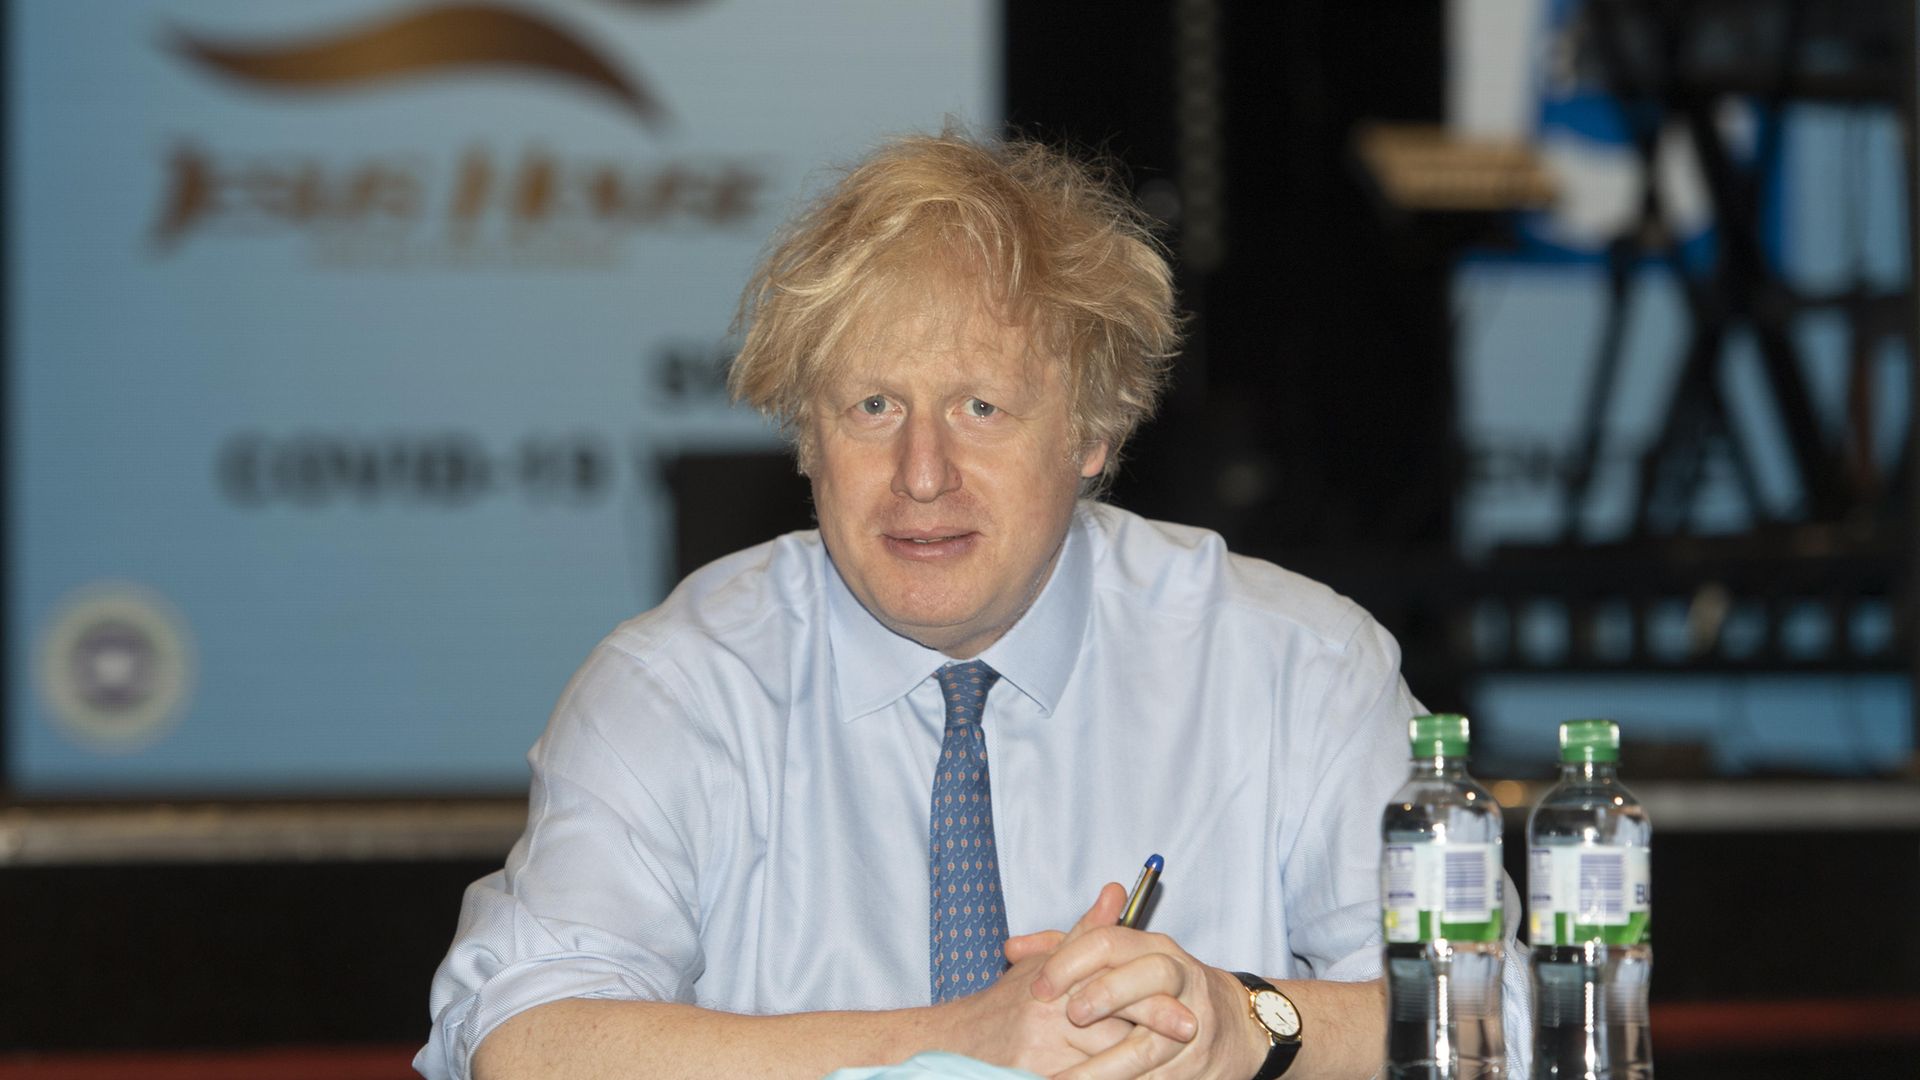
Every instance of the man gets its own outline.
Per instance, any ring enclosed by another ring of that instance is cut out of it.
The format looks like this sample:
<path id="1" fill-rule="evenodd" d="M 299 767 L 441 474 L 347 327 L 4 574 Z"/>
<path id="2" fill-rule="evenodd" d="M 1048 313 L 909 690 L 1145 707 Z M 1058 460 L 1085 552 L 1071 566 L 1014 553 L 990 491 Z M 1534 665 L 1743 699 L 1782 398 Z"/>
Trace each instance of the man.
<path id="1" fill-rule="evenodd" d="M 785 423 L 813 489 L 819 527 L 738 553 L 696 572 L 660 607 L 616 629 L 575 676 L 534 752 L 529 826 L 503 869 L 469 889 L 456 941 L 433 984 L 433 1036 L 416 1063 L 428 1076 L 806 1076 L 941 1049 L 1066 1077 L 1372 1076 L 1383 1052 L 1377 887 L 1379 811 L 1406 771 L 1406 721 L 1414 712 L 1390 637 L 1348 600 L 1274 566 L 1229 555 L 1212 533 L 1150 522 L 1082 498 L 1112 475 L 1126 439 L 1153 408 L 1177 334 L 1169 272 L 1135 209 L 1079 164 L 1030 143 L 984 144 L 952 134 L 895 142 L 853 170 L 791 227 L 748 288 L 734 392 Z M 1118 927 L 1122 876 L 1158 851 L 1168 866 L 1145 930 Z"/>

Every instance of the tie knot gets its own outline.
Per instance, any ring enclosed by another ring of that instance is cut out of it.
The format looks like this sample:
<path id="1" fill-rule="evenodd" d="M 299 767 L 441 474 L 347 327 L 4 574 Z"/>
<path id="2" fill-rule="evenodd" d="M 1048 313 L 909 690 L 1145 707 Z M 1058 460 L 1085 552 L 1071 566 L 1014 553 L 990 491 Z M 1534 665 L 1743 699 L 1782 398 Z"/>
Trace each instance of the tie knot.
<path id="1" fill-rule="evenodd" d="M 999 674 L 987 664 L 977 661 L 945 665 L 934 673 L 941 684 L 948 722 L 978 722 L 987 692 L 1000 678 Z"/>

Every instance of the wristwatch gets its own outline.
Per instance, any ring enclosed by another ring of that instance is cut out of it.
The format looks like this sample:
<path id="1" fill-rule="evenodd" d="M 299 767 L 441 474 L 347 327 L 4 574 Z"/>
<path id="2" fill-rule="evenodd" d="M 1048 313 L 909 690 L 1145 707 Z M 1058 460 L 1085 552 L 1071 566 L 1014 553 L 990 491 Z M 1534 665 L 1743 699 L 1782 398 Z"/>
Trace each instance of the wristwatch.
<path id="1" fill-rule="evenodd" d="M 1268 1036 L 1270 1047 L 1267 1058 L 1250 1080 L 1274 1080 L 1286 1072 L 1298 1054 L 1301 1044 L 1302 1023 L 1299 1012 L 1290 999 L 1264 978 L 1246 972 L 1233 972 L 1234 976 L 1245 986 L 1249 994 L 1249 1014 Z"/>

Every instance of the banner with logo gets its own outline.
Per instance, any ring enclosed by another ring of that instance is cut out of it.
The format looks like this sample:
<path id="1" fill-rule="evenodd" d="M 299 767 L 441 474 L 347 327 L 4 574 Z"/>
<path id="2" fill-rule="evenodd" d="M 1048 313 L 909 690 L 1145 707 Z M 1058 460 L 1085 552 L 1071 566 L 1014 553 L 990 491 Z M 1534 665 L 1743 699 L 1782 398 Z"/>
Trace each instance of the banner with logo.
<path id="1" fill-rule="evenodd" d="M 777 433 L 726 403 L 716 372 L 738 292 L 769 234 L 832 164 L 855 157 L 884 134 L 998 117 L 998 12 L 988 0 L 202 0 L 12 0 L 7 16 L 8 785 L 24 796 L 513 790 L 524 783 L 523 756 L 567 677 L 599 636 L 670 589 L 672 511 L 660 466 L 680 453 L 776 447 Z"/>

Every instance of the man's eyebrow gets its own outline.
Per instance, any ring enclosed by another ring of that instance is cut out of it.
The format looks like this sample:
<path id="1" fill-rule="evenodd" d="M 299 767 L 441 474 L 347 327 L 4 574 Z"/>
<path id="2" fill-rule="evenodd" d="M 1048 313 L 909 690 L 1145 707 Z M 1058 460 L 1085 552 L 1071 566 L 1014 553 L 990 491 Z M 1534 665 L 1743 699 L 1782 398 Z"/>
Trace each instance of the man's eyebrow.
<path id="1" fill-rule="evenodd" d="M 872 373 L 848 373 L 825 380 L 820 389 L 828 396 L 844 397 L 859 394 L 882 392 L 884 384 L 883 379 Z"/>

